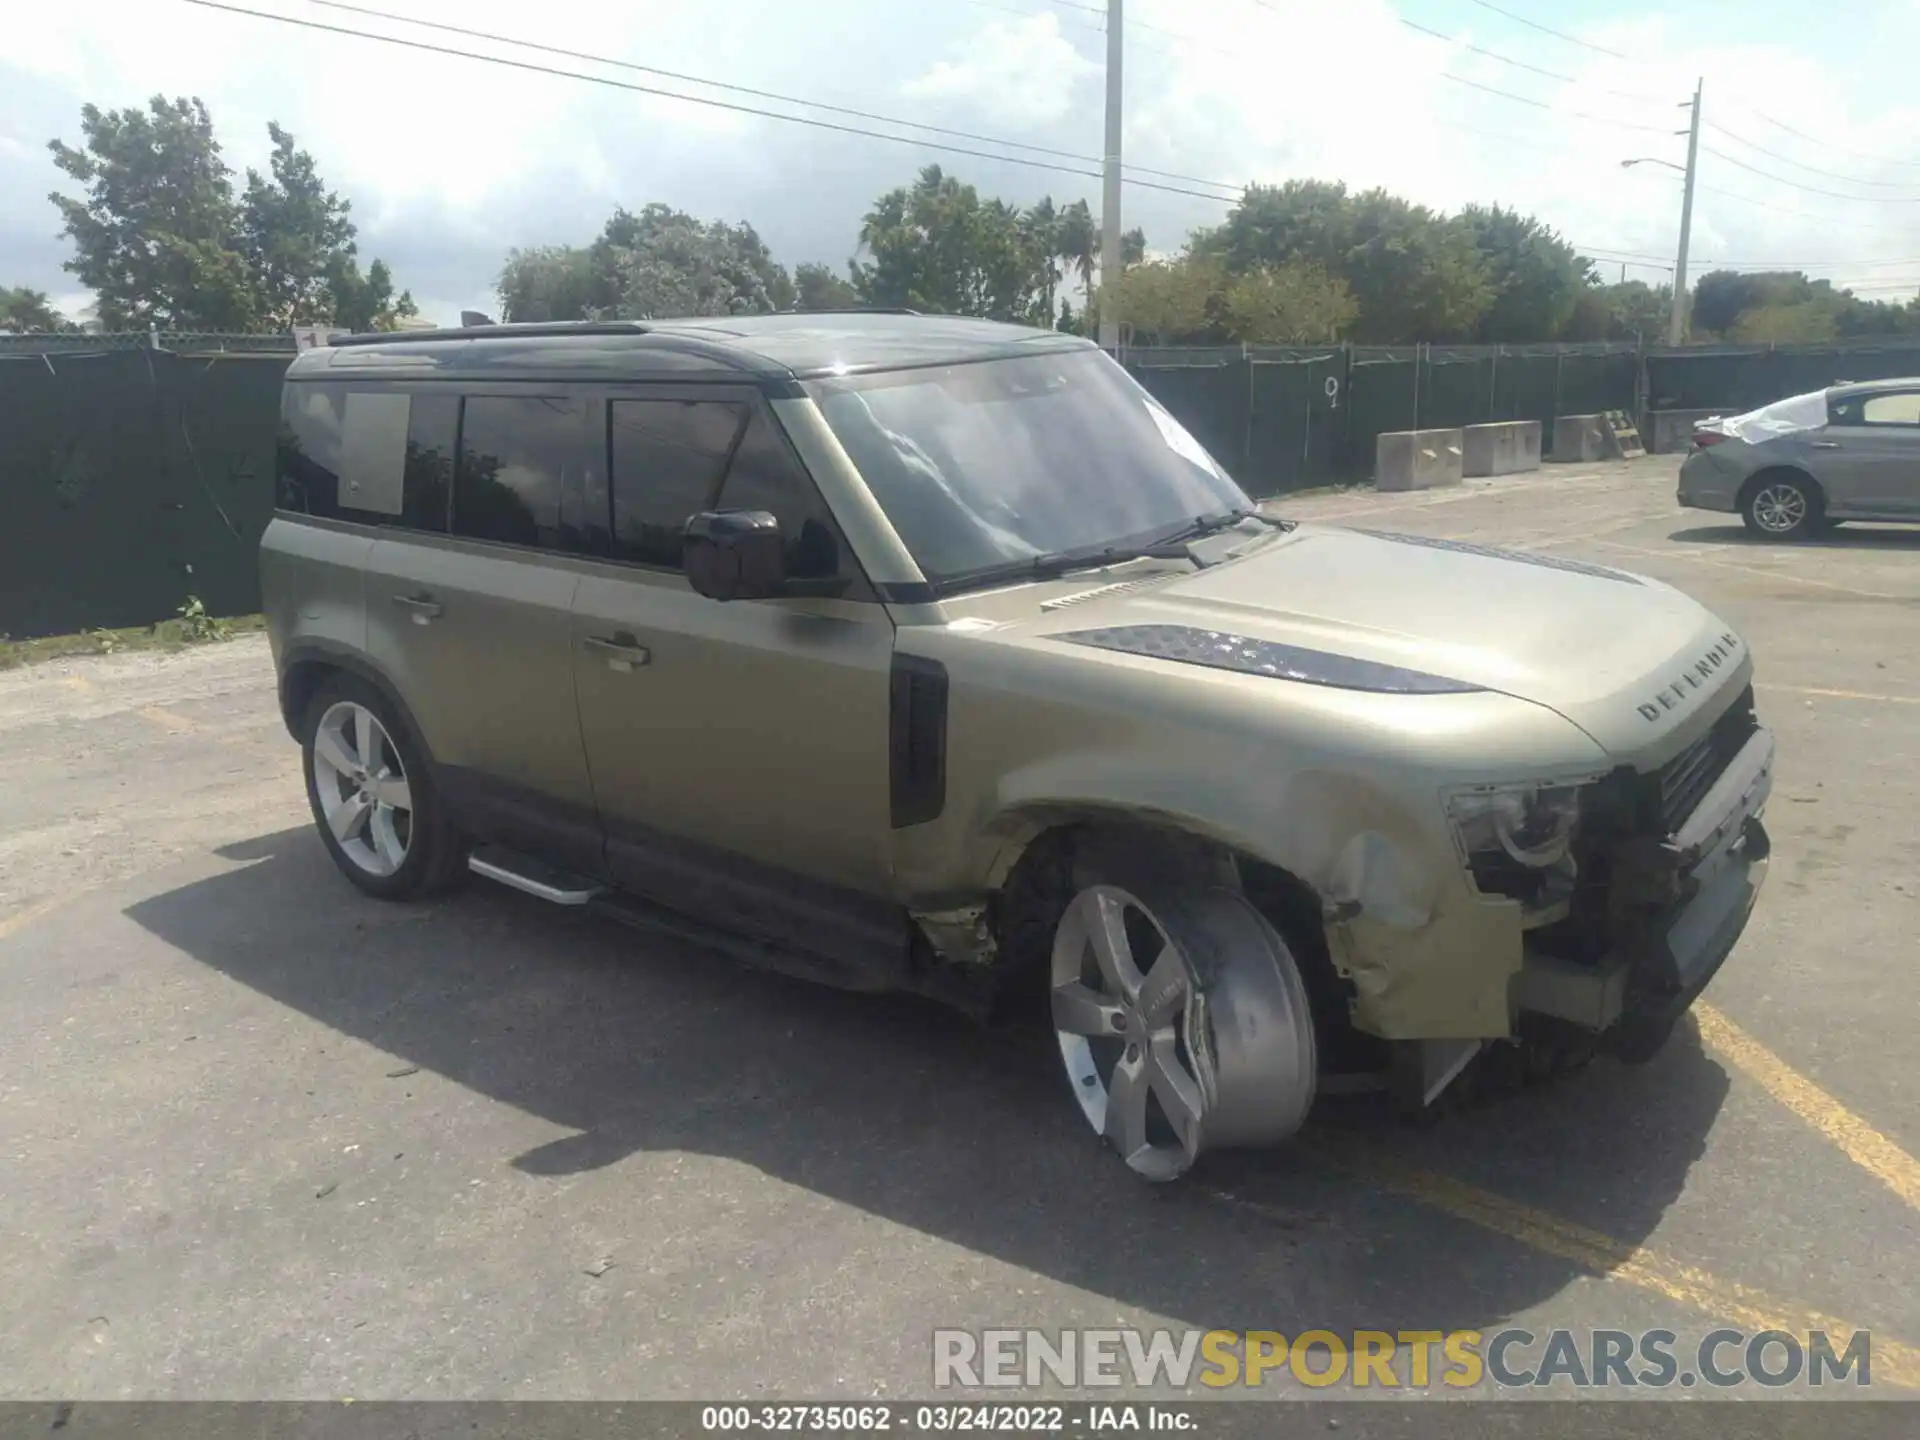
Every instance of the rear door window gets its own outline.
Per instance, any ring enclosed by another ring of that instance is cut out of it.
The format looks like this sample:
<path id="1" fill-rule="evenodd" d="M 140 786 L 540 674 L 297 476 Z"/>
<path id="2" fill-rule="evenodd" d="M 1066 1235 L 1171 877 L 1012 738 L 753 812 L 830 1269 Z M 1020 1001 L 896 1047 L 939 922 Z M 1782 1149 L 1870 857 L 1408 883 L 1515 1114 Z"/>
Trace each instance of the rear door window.
<path id="1" fill-rule="evenodd" d="M 565 396 L 468 396 L 463 401 L 458 455 L 453 477 L 452 533 L 497 543 L 544 548 L 562 548 L 561 512 L 563 494 L 569 485 L 578 485 L 586 456 L 580 402 Z"/>

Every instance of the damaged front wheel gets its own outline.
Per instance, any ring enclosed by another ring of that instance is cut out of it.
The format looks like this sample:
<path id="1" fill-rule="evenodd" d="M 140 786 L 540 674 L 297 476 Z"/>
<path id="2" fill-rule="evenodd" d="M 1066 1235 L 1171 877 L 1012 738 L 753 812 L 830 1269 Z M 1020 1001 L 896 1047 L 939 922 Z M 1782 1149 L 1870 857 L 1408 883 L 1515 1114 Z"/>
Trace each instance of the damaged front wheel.
<path id="1" fill-rule="evenodd" d="M 1225 888 L 1178 890 L 1163 895 L 1095 883 L 1080 890 L 1065 907 L 1055 934 L 1051 966 L 1051 1012 L 1068 1078 L 1082 1111 L 1095 1132 L 1109 1140 L 1136 1173 L 1153 1182 L 1181 1177 L 1205 1149 L 1277 1144 L 1299 1128 L 1313 1099 L 1317 1066 L 1314 1033 L 1304 985 L 1284 939 L 1242 895 Z"/>

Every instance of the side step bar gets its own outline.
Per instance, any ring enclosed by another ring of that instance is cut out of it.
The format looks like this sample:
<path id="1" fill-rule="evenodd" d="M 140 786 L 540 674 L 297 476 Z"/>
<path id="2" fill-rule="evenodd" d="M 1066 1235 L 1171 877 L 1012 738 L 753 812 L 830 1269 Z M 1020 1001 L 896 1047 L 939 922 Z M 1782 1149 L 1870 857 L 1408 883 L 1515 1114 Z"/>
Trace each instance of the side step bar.
<path id="1" fill-rule="evenodd" d="M 591 879 L 497 847 L 482 847 L 469 856 L 469 869 L 475 873 L 551 903 L 567 906 L 583 906 L 605 893 L 606 887 Z"/>

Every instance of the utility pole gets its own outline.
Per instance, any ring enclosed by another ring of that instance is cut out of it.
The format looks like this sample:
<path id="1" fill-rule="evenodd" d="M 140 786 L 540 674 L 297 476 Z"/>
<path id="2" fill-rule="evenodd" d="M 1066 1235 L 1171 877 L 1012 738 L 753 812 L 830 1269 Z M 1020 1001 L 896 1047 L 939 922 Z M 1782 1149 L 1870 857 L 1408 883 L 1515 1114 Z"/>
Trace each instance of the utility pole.
<path id="1" fill-rule="evenodd" d="M 1102 229 L 1100 256 L 1099 319 L 1099 344 L 1110 352 L 1118 351 L 1121 321 L 1117 312 L 1117 282 L 1122 270 L 1121 161 L 1123 139 L 1122 72 L 1123 50 L 1123 0 L 1107 0 L 1106 19 L 1107 44 Z"/>
<path id="2" fill-rule="evenodd" d="M 1677 348 L 1684 342 L 1688 308 L 1687 269 L 1700 128 L 1702 80 L 1698 80 L 1691 104 L 1691 116 L 1680 228 L 1669 325 L 1668 344 Z"/>

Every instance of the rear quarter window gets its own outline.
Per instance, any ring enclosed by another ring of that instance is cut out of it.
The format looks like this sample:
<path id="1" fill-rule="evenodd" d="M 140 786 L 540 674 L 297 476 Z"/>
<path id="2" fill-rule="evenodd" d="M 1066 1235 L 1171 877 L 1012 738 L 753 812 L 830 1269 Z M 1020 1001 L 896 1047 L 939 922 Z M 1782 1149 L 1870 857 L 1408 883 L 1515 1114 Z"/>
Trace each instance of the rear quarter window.
<path id="1" fill-rule="evenodd" d="M 284 388 L 277 452 L 277 506 L 285 511 L 366 523 L 436 531 L 446 530 L 459 402 L 452 394 L 415 393 L 335 383 L 291 383 Z"/>

